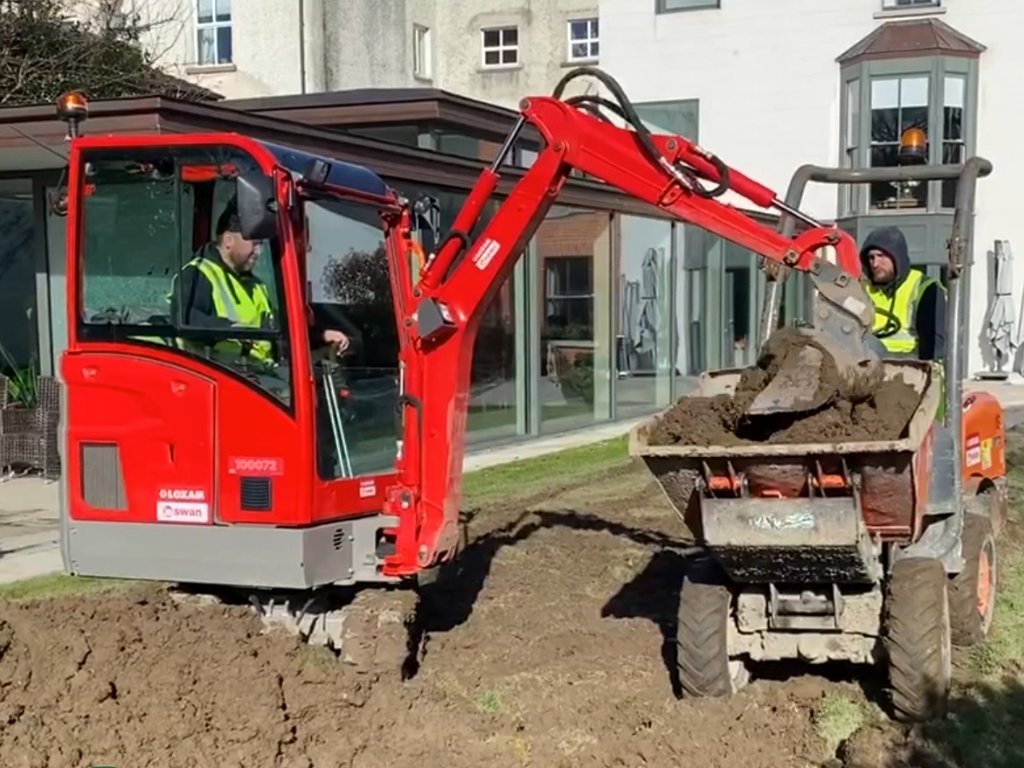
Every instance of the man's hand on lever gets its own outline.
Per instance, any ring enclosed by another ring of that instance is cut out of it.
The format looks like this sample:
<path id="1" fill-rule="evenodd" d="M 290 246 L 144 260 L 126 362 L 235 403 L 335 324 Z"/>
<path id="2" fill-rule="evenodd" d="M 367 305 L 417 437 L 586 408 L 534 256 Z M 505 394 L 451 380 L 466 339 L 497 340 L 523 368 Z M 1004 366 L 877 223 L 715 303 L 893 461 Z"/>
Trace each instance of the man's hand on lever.
<path id="1" fill-rule="evenodd" d="M 323 332 L 323 341 L 331 347 L 331 351 L 336 354 L 340 354 L 348 349 L 350 345 L 350 340 L 343 332 L 333 329 L 328 329 Z"/>

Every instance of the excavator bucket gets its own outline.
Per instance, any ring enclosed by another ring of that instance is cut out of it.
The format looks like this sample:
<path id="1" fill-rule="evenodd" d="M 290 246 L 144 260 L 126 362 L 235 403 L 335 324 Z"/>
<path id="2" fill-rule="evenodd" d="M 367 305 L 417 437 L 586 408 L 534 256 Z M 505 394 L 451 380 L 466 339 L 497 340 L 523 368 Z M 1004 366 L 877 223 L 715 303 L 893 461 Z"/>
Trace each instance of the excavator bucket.
<path id="1" fill-rule="evenodd" d="M 766 340 L 758 364 L 767 374 L 768 382 L 746 409 L 747 416 L 795 415 L 816 410 L 839 398 L 856 403 L 870 396 L 882 379 L 881 359 L 868 331 L 873 320 L 873 308 L 862 286 L 827 262 L 822 262 L 811 275 L 819 294 L 814 328 L 781 328 Z"/>
<path id="2" fill-rule="evenodd" d="M 783 412 L 796 413 L 815 410 L 827 402 L 831 394 L 823 384 L 827 380 L 825 351 L 811 344 L 801 344 L 792 346 L 782 351 L 782 360 L 766 386 L 755 399 L 746 412 L 751 415 L 772 415 Z"/>

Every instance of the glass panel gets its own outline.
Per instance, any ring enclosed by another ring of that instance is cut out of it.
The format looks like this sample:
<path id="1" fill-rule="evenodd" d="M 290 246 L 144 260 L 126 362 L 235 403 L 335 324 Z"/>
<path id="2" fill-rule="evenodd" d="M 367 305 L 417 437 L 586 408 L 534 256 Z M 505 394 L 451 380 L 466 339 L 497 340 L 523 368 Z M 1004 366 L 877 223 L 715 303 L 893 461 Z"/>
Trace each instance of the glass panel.
<path id="1" fill-rule="evenodd" d="M 483 31 L 483 43 L 485 47 L 497 47 L 500 43 L 500 30 L 494 29 L 488 29 Z"/>
<path id="2" fill-rule="evenodd" d="M 502 44 L 506 46 L 516 46 L 518 43 L 518 28 L 514 27 L 510 27 L 502 30 Z"/>
<path id="3" fill-rule="evenodd" d="M 860 102 L 860 80 L 854 80 L 847 83 L 846 95 L 847 107 L 846 143 L 847 148 L 856 147 L 859 142 L 860 114 L 859 110 Z"/>
<path id="4" fill-rule="evenodd" d="M 585 40 L 588 36 L 588 24 L 586 20 L 570 21 L 570 38 L 573 40 Z"/>
<path id="5" fill-rule="evenodd" d="M 684 137 L 694 142 L 699 141 L 699 102 L 695 99 L 668 102 L 640 103 L 634 105 L 636 111 L 640 118 L 648 124 L 649 129 L 659 133 L 667 133 Z"/>
<path id="6" fill-rule="evenodd" d="M 231 17 L 231 0 L 216 0 L 216 15 L 217 21 L 230 21 Z"/>
<path id="7" fill-rule="evenodd" d="M 511 49 L 504 49 L 502 52 L 501 63 L 506 64 L 513 64 L 517 62 L 518 58 L 518 50 L 513 48 Z"/>
<path id="8" fill-rule="evenodd" d="M 928 137 L 929 131 L 928 109 L 929 81 L 927 76 L 909 76 L 897 78 L 876 78 L 871 81 L 871 148 L 869 157 L 872 167 L 886 167 L 899 165 L 899 143 L 904 132 L 911 127 L 921 128 Z M 927 206 L 928 183 L 912 182 L 875 182 L 870 185 L 870 200 L 872 208 L 889 209 L 921 208 Z"/>
<path id="9" fill-rule="evenodd" d="M 206 27 L 197 30 L 197 60 L 200 65 L 207 65 L 216 63 L 216 41 L 214 28 Z"/>
<path id="10" fill-rule="evenodd" d="M 669 383 L 671 368 L 671 333 L 672 311 L 670 270 L 672 222 L 633 216 L 621 216 L 621 238 L 616 286 L 616 398 L 617 415 L 622 416 L 649 411 L 668 402 L 670 396 Z"/>
<path id="11" fill-rule="evenodd" d="M 281 256 L 278 241 L 252 242 L 239 235 L 237 214 L 222 204 L 233 196 L 234 172 L 259 171 L 251 157 L 228 147 L 99 151 L 87 152 L 86 159 L 90 164 L 83 207 L 83 292 L 80 334 L 86 339 L 113 339 L 169 348 L 233 375 L 288 405 L 292 402 L 289 345 L 284 321 Z M 213 205 L 203 203 L 212 191 Z"/>
<path id="12" fill-rule="evenodd" d="M 608 213 L 564 206 L 553 206 L 535 236 L 542 295 L 538 297 L 542 307 L 539 370 L 539 391 L 542 431 L 548 432 L 581 426 L 607 416 L 609 391 L 606 379 L 609 363 L 606 340 L 611 333 L 609 306 L 609 274 L 610 219 Z"/>
<path id="13" fill-rule="evenodd" d="M 757 256 L 731 241 L 724 241 L 725 251 L 725 278 L 726 282 L 725 301 L 727 309 L 725 321 L 723 349 L 723 362 L 725 366 L 741 367 L 753 364 L 755 357 L 759 308 L 757 298 Z"/>
<path id="14" fill-rule="evenodd" d="M 966 77 L 958 75 L 946 75 L 944 82 L 942 162 L 955 164 L 964 162 L 966 153 L 964 124 Z M 949 179 L 941 181 L 941 207 L 952 208 L 955 204 L 956 179 Z"/>
<path id="15" fill-rule="evenodd" d="M 484 57 L 485 64 L 490 65 L 496 65 L 500 63 L 500 53 L 496 50 L 489 50 L 485 52 Z"/>
<path id="16" fill-rule="evenodd" d="M 661 5 L 660 10 L 679 10 L 693 8 L 718 7 L 720 0 L 661 0 Z"/>
<path id="17" fill-rule="evenodd" d="M 197 19 L 198 23 L 208 23 L 213 21 L 213 4 L 214 0 L 197 0 Z"/>
<path id="18" fill-rule="evenodd" d="M 232 63 L 232 28 L 229 26 L 222 26 L 217 28 L 217 58 L 219 64 Z"/>
<path id="19" fill-rule="evenodd" d="M 516 312 L 520 302 L 511 273 L 482 314 L 473 351 L 467 424 L 467 444 L 481 444 L 516 435 L 518 415 L 516 341 Z M 439 205 L 440 237 L 444 237 L 465 201 L 465 194 L 446 189 L 402 183 L 401 192 L 413 201 L 426 194 L 434 197 Z M 471 240 L 477 238 L 501 204 L 497 199 L 490 201 L 470 235 Z"/>
<path id="20" fill-rule="evenodd" d="M 39 373 L 40 368 L 37 324 L 35 251 L 36 239 L 31 179 L 0 180 L 0 373 L 18 379 Z"/>
<path id="21" fill-rule="evenodd" d="M 51 212 L 47 205 L 46 222 L 47 274 L 51 352 L 51 366 L 55 367 L 62 353 L 66 350 L 68 341 L 67 306 L 66 251 L 67 218 Z M 62 190 L 55 186 L 46 186 L 45 191 L 47 201 Z"/>
<path id="22" fill-rule="evenodd" d="M 388 260 L 377 211 L 373 207 L 338 201 L 306 202 L 305 208 L 309 234 L 308 274 L 311 285 L 311 303 L 318 332 L 311 340 L 317 387 L 317 468 L 323 480 L 390 471 L 396 458 L 399 347 Z M 328 358 L 322 335 L 326 329 L 342 332 L 350 343 L 335 361 Z"/>

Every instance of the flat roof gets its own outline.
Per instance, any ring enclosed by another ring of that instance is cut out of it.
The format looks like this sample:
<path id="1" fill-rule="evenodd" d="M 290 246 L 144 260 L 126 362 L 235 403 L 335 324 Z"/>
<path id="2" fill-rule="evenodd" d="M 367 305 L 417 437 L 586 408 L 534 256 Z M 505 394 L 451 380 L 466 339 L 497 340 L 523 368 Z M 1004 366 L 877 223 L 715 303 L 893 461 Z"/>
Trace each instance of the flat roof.
<path id="1" fill-rule="evenodd" d="M 228 107 L 223 104 L 199 103 L 160 97 L 137 97 L 90 102 L 89 118 L 82 126 L 83 133 L 98 134 L 212 132 L 234 132 L 368 168 L 401 191 L 404 184 L 437 186 L 465 192 L 473 187 L 486 163 L 479 160 L 348 134 L 314 125 Z M 57 118 L 53 104 L 0 108 L 0 173 L 8 175 L 63 167 L 66 155 L 66 125 Z M 652 206 L 595 181 L 572 178 L 565 182 L 556 204 L 672 219 Z M 527 171 L 523 168 L 504 166 L 496 194 L 506 196 Z M 778 219 L 760 210 L 747 213 L 767 223 Z M 510 110 L 503 110 L 509 116 L 516 114 Z"/>
<path id="2" fill-rule="evenodd" d="M 314 125 L 343 127 L 438 123 L 500 141 L 515 123 L 519 113 L 515 110 L 441 89 L 427 88 L 357 88 L 344 90 L 293 95 L 226 100 L 218 105 L 252 114 L 262 114 Z M 528 125 L 521 138 L 535 146 L 539 145 L 540 135 Z"/>

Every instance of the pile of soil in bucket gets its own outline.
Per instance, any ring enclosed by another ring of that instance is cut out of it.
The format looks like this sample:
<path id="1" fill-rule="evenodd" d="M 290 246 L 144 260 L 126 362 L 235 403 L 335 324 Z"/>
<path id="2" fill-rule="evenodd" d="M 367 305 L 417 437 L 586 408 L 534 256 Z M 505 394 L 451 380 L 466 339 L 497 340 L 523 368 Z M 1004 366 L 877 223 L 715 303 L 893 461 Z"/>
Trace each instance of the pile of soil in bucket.
<path id="1" fill-rule="evenodd" d="M 867 391 L 845 388 L 832 361 L 827 360 L 821 375 L 821 388 L 829 390 L 829 398 L 821 408 L 796 414 L 747 416 L 746 411 L 757 396 L 768 384 L 778 370 L 780 354 L 766 354 L 753 366 L 744 370 L 733 394 L 684 397 L 661 417 L 652 428 L 648 440 L 650 445 L 729 446 L 760 443 L 783 444 L 825 442 L 896 440 L 902 437 L 923 396 L 900 375 L 884 381 Z M 782 338 L 779 347 L 785 349 L 794 344 L 813 343 L 792 334 Z"/>

